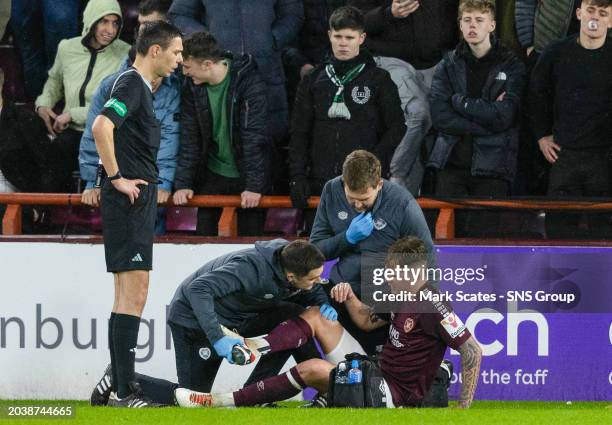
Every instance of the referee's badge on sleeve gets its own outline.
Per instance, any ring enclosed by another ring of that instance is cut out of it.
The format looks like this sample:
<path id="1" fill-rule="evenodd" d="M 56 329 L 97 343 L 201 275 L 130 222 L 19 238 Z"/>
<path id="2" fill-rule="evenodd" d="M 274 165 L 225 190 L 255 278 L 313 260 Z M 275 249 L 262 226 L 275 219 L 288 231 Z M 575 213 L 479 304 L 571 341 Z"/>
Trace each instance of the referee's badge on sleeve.
<path id="1" fill-rule="evenodd" d="M 104 105 L 105 108 L 109 108 L 113 109 L 122 119 L 127 113 L 127 108 L 125 104 L 114 98 L 110 98 Z"/>

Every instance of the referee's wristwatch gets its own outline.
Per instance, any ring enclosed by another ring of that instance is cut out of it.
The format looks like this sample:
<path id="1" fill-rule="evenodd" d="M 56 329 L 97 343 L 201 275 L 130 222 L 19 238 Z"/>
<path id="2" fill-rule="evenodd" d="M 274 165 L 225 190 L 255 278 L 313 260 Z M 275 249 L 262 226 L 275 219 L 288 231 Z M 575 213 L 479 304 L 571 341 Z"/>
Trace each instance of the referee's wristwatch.
<path id="1" fill-rule="evenodd" d="M 119 171 L 113 176 L 109 176 L 108 179 L 110 181 L 112 181 L 120 179 L 123 177 Z"/>

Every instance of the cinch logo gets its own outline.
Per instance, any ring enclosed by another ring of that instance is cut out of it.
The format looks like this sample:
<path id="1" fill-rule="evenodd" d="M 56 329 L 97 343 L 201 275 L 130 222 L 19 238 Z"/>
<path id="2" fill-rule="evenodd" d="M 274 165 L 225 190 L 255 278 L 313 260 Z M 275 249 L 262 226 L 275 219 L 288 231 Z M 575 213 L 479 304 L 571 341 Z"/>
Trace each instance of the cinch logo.
<path id="1" fill-rule="evenodd" d="M 538 356 L 549 356 L 549 327 L 546 319 L 542 314 L 530 309 L 517 310 L 517 301 L 508 301 L 507 326 L 507 336 L 506 340 L 507 356 L 518 356 L 518 330 L 521 323 L 527 322 L 531 322 L 535 324 L 537 329 L 537 352 Z M 466 321 L 465 325 L 471 332 L 474 337 L 478 342 L 477 333 L 477 328 L 479 323 L 483 321 L 491 321 L 497 325 L 506 318 L 499 311 L 489 308 L 484 308 L 476 311 L 469 316 Z M 483 351 L 483 356 L 492 356 L 499 353 L 504 349 L 504 345 L 498 340 L 495 340 L 488 344 L 479 343 Z M 452 354 L 457 354 L 455 350 L 451 350 Z"/>

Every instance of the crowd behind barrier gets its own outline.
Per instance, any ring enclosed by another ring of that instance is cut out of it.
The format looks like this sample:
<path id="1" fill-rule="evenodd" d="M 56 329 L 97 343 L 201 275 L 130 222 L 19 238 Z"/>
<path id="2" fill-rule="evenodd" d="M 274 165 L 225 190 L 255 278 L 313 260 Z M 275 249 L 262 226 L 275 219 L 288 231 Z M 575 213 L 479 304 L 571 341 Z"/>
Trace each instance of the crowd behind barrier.
<path id="1" fill-rule="evenodd" d="M 98 158 L 90 126 L 110 95 L 113 80 L 133 62 L 135 51 L 127 54 L 141 24 L 159 19 L 171 20 L 185 35 L 183 71 L 153 84 L 155 112 L 161 124 L 162 142 L 157 164 L 160 172 L 156 234 L 165 234 L 169 211 L 164 204 L 189 205 L 191 195 L 241 195 L 238 222 L 240 235 L 257 235 L 280 229 L 280 233 L 308 234 L 315 213 L 307 207 L 307 198 L 320 195 L 326 181 L 340 174 L 344 156 L 356 149 L 368 149 L 382 161 L 383 177 L 408 189 L 416 197 L 506 200 L 527 195 L 560 203 L 591 198 L 606 199 L 611 192 L 612 86 L 611 3 L 607 0 L 563 0 L 548 2 L 474 0 L 417 2 L 394 0 L 273 0 L 262 2 L 230 2 L 167 0 L 56 0 L 0 1 L 0 192 L 81 193 L 83 204 L 97 207 L 100 193 L 94 186 Z M 452 218 L 458 236 L 494 237 L 507 235 L 513 227 L 538 228 L 537 235 L 555 238 L 608 238 L 612 232 L 611 214 L 604 212 L 573 213 L 501 212 L 497 211 L 458 211 Z M 75 213 L 34 206 L 21 211 L 25 232 L 44 232 L 50 223 L 80 223 L 79 232 L 96 231 L 99 218 L 75 218 Z M 199 235 L 216 235 L 217 222 L 226 219 L 228 211 L 210 207 L 198 211 L 195 231 Z M 292 210 L 264 211 L 262 201 L 271 195 L 290 195 Z M 427 216 L 432 228 L 449 214 Z M 15 208 L 9 208 L 4 220 L 14 220 Z M 225 110 L 228 95 L 234 106 Z"/>

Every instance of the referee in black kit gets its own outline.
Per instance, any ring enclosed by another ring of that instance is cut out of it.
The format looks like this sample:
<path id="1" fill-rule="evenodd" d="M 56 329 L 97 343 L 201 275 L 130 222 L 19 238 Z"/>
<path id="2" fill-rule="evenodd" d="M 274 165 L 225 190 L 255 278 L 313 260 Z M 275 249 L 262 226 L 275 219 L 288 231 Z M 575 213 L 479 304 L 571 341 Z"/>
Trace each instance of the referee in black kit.
<path id="1" fill-rule="evenodd" d="M 142 25 L 135 43 L 136 57 L 133 66 L 118 76 L 114 83 L 108 100 L 94 122 L 92 129 L 97 149 L 107 175 L 101 191 L 101 204 L 105 253 L 107 270 L 114 274 L 115 293 L 114 302 L 109 324 L 109 344 L 111 356 L 113 390 L 107 405 L 121 407 L 148 407 L 152 405 L 141 393 L 134 381 L 135 349 L 137 342 L 140 319 L 147 297 L 149 281 L 149 272 L 152 268 L 152 250 L 156 212 L 158 172 L 156 162 L 160 141 L 160 125 L 154 114 L 151 81 L 171 74 L 182 61 L 182 43 L 180 31 L 168 22 L 158 21 Z"/>

